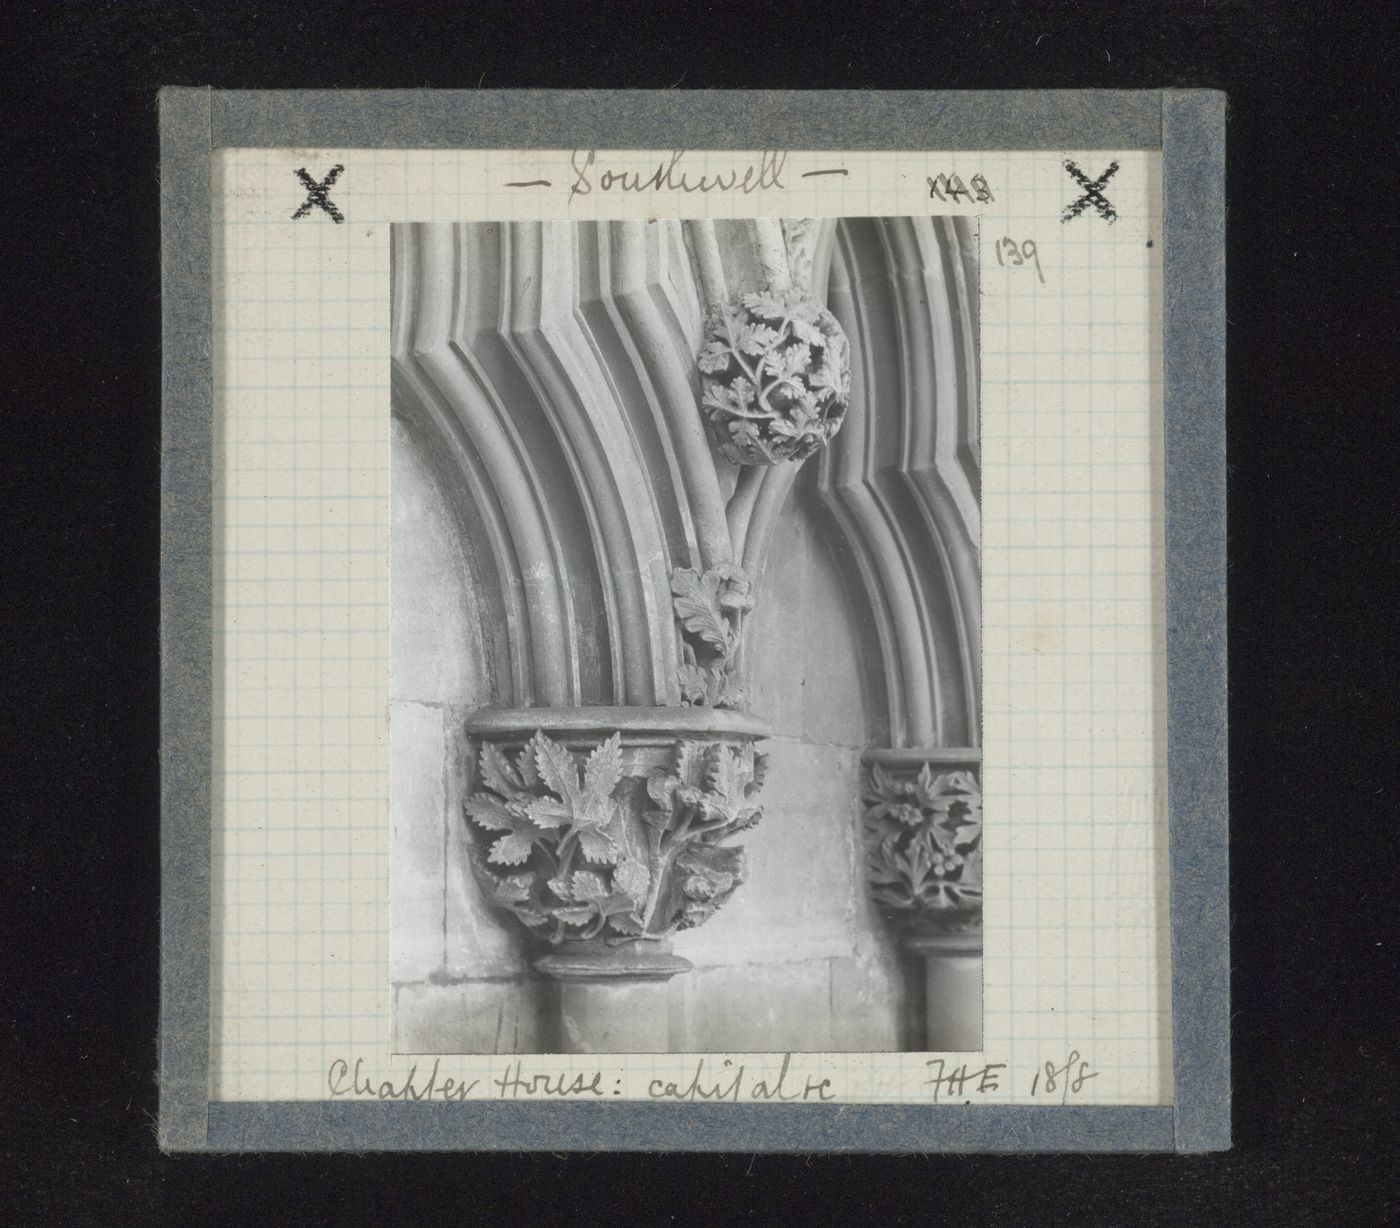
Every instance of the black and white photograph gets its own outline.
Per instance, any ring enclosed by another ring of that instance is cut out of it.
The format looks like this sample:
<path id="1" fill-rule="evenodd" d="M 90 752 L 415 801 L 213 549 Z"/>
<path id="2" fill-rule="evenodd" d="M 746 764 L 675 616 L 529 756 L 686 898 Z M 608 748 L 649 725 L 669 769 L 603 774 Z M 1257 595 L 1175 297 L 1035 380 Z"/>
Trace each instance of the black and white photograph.
<path id="1" fill-rule="evenodd" d="M 395 1054 L 834 1052 L 966 1052 L 982 1048 L 982 820 L 977 231 L 974 217 L 924 217 L 402 223 L 392 227 L 390 953 Z"/>
<path id="2" fill-rule="evenodd" d="M 868 5 L 798 22 L 770 7 L 386 5 L 87 5 L 12 5 L 8 140 L 13 239 L 4 455 L 10 552 L 7 1094 L 0 1201 L 14 1224 L 415 1223 L 463 1206 L 475 1224 L 706 1222 L 1041 1224 L 1383 1224 L 1397 1221 L 1396 866 L 1395 603 L 1373 581 L 1395 573 L 1393 259 L 1396 212 L 1382 182 L 1396 43 L 1376 5 Z"/>

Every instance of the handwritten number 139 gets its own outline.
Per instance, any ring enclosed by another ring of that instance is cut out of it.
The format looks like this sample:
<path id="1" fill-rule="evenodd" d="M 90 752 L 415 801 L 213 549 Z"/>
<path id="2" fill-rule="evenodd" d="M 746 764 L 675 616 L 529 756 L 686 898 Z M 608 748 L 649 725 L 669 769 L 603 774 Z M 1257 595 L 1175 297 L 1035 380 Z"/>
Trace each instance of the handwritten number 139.
<path id="1" fill-rule="evenodd" d="M 1009 236 L 996 241 L 995 248 L 999 264 L 1003 267 L 1021 267 L 1032 261 L 1041 284 L 1046 283 L 1039 261 L 1037 244 L 1031 239 L 1019 244 Z"/>

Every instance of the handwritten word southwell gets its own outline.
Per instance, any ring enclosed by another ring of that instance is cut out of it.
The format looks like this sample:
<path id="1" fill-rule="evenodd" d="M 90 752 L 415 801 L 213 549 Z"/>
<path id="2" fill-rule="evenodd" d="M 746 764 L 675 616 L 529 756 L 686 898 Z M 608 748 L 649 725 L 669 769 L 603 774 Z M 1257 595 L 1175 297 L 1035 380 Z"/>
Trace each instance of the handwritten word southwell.
<path id="1" fill-rule="evenodd" d="M 707 165 L 704 171 L 695 172 L 682 166 L 688 151 L 674 150 L 667 160 L 646 171 L 631 169 L 610 169 L 600 163 L 595 150 L 574 150 L 571 155 L 571 168 L 574 176 L 569 198 L 590 194 L 596 190 L 602 192 L 658 193 L 662 192 L 707 193 L 739 192 L 745 194 L 771 188 L 785 188 L 782 177 L 787 156 L 786 151 L 764 151 L 757 163 L 727 166 L 716 170 Z"/>

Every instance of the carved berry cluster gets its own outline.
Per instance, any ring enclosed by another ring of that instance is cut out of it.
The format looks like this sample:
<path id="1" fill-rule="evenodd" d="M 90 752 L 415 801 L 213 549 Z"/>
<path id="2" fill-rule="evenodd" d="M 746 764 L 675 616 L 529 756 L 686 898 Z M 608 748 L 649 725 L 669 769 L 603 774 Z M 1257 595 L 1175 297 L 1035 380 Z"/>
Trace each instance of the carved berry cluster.
<path id="1" fill-rule="evenodd" d="M 981 859 L 982 807 L 980 787 L 971 772 L 954 771 L 936 775 L 929 764 L 924 764 L 916 776 L 901 775 L 876 764 L 865 778 L 867 870 L 873 899 L 894 919 L 913 929 L 958 927 L 978 921 L 982 903 Z"/>

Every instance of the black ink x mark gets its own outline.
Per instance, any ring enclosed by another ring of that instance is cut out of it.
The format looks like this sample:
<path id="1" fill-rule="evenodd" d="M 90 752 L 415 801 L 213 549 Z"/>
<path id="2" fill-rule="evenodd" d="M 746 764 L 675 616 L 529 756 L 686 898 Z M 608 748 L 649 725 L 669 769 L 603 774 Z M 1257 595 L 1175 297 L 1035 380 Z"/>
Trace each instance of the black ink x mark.
<path id="1" fill-rule="evenodd" d="M 296 220 L 308 215 L 314 207 L 322 209 L 338 224 L 344 222 L 344 216 L 330 200 L 328 193 L 344 169 L 343 165 L 337 164 L 330 171 L 325 180 L 319 183 L 312 179 L 304 167 L 294 172 L 308 191 L 307 199 L 291 217 Z"/>
<path id="2" fill-rule="evenodd" d="M 1068 173 L 1086 192 L 1066 208 L 1061 221 L 1065 223 L 1081 215 L 1090 205 L 1110 224 L 1116 220 L 1116 212 L 1101 190 L 1120 167 L 1117 162 L 1112 162 L 1099 178 L 1091 182 L 1086 174 L 1071 160 L 1065 160 L 1063 166 Z"/>

